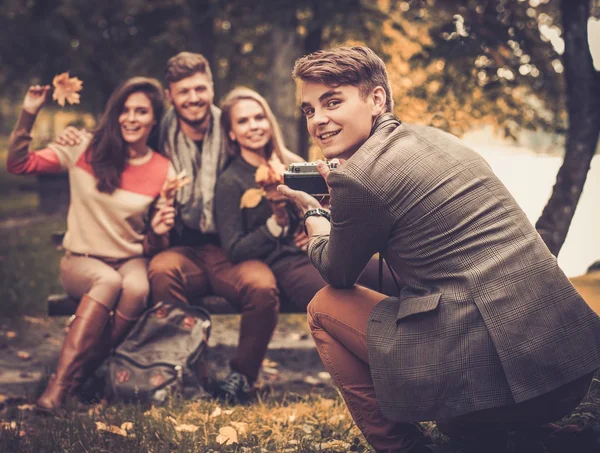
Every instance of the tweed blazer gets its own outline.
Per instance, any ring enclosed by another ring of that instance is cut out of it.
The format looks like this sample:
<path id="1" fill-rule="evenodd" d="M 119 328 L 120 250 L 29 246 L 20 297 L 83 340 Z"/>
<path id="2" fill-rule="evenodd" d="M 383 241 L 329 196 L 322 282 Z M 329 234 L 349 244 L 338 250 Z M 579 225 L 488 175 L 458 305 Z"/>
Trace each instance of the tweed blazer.
<path id="1" fill-rule="evenodd" d="M 331 287 L 350 288 L 374 253 L 382 253 L 405 284 L 399 297 L 385 299 L 374 308 L 368 320 L 367 341 L 371 372 L 380 409 L 392 421 L 415 421 L 444 419 L 479 410 L 522 402 L 550 391 L 600 367 L 600 320 L 575 290 L 522 210 L 482 157 L 462 144 L 458 138 L 436 129 L 400 123 L 387 115 L 360 149 L 342 167 L 332 172 L 328 180 L 331 190 L 331 235 L 312 239 L 309 250 L 311 260 Z"/>

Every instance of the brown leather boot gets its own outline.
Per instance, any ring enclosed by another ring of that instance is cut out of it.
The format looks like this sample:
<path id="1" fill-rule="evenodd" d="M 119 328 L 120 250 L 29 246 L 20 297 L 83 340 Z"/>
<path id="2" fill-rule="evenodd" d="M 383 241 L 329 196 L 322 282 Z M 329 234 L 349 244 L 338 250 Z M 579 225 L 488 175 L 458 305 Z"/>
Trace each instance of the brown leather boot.
<path id="1" fill-rule="evenodd" d="M 84 366 L 80 368 L 73 378 L 69 394 L 75 394 L 88 377 L 92 375 L 102 364 L 114 348 L 118 346 L 135 323 L 139 318 L 133 319 L 124 317 L 118 310 L 110 311 L 110 317 L 89 360 L 87 360 Z"/>
<path id="2" fill-rule="evenodd" d="M 66 336 L 60 353 L 56 371 L 51 377 L 45 390 L 37 401 L 37 408 L 44 411 L 51 411 L 59 409 L 63 406 L 65 398 L 74 391 L 74 380 L 80 380 L 81 371 L 87 361 L 91 359 L 101 337 L 109 318 L 109 309 L 86 294 L 82 298 L 76 311 L 74 319 Z"/>

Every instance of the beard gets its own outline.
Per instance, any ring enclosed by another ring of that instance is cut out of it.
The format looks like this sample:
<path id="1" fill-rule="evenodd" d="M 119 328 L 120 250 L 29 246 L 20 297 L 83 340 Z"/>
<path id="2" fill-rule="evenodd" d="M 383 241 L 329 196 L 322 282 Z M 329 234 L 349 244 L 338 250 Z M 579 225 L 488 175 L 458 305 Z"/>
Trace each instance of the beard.
<path id="1" fill-rule="evenodd" d="M 210 106 L 207 107 L 205 114 L 201 118 L 197 119 L 190 119 L 185 117 L 179 110 L 175 108 L 175 112 L 178 119 L 191 127 L 196 128 L 204 124 L 209 121 L 211 114 Z"/>

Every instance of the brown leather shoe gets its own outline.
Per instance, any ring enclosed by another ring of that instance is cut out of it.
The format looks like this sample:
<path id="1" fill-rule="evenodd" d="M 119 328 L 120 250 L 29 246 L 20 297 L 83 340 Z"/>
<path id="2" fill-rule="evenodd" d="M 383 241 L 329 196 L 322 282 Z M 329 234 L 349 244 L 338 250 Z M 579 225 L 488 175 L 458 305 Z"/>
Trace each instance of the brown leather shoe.
<path id="1" fill-rule="evenodd" d="M 62 408 L 66 397 L 75 391 L 74 381 L 80 379 L 80 373 L 87 360 L 91 359 L 95 348 L 98 344 L 109 318 L 109 309 L 86 294 L 82 298 L 76 312 L 75 317 L 65 338 L 59 357 L 56 372 L 50 379 L 46 388 L 37 401 L 37 408 L 43 411 L 54 411 Z"/>

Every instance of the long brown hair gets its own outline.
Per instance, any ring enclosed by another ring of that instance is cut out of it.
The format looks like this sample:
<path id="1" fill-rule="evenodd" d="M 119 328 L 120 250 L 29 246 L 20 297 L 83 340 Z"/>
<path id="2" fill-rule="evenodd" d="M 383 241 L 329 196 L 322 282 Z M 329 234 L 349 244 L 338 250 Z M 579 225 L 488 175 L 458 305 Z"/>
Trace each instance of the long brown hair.
<path id="1" fill-rule="evenodd" d="M 266 158 L 269 159 L 274 152 L 282 163 L 285 162 L 283 152 L 286 148 L 279 125 L 267 102 L 262 96 L 252 89 L 245 87 L 236 87 L 226 95 L 221 103 L 221 122 L 226 141 L 226 148 L 229 154 L 233 156 L 238 156 L 240 152 L 239 144 L 231 139 L 229 135 L 231 128 L 231 110 L 236 103 L 242 100 L 254 100 L 262 107 L 269 122 L 271 127 L 271 138 L 266 146 Z"/>
<path id="2" fill-rule="evenodd" d="M 119 119 L 126 101 L 131 94 L 138 92 L 146 94 L 151 103 L 155 121 L 153 128 L 148 138 L 148 146 L 157 151 L 159 126 L 164 110 L 164 91 L 160 82 L 155 78 L 135 77 L 127 80 L 114 91 L 108 101 L 98 127 L 94 132 L 90 146 L 86 153 L 86 160 L 91 166 L 97 181 L 97 189 L 101 192 L 112 194 L 121 184 L 121 175 L 125 168 L 128 156 L 127 145 L 122 137 Z"/>

